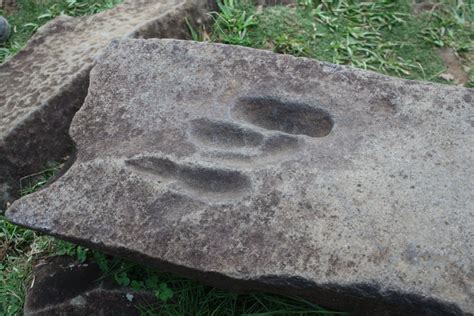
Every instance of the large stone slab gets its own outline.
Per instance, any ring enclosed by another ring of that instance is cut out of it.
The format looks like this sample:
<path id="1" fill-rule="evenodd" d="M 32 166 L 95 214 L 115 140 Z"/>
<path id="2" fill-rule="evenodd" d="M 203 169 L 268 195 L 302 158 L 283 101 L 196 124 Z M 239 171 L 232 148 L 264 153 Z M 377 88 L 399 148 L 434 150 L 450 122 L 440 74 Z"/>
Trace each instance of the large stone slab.
<path id="1" fill-rule="evenodd" d="M 258 289 L 301 296 L 328 307 L 373 315 L 412 314 L 453 315 L 474 313 L 473 262 L 473 141 L 473 90 L 469 89 L 396 79 L 372 73 L 269 52 L 239 47 L 170 40 L 127 40 L 113 43 L 92 71 L 90 88 L 85 104 L 74 118 L 70 132 L 77 145 L 77 160 L 63 176 L 43 190 L 16 201 L 7 212 L 7 217 L 15 223 L 150 264 L 218 286 L 239 289 Z"/>
<path id="2" fill-rule="evenodd" d="M 5 203 L 14 200 L 19 194 L 19 178 L 42 170 L 48 162 L 59 160 L 68 154 L 72 145 L 67 133 L 73 115 L 82 104 L 87 93 L 89 72 L 97 55 L 108 45 L 113 38 L 121 37 L 142 38 L 159 37 L 186 38 L 188 34 L 186 19 L 192 24 L 203 23 L 210 9 L 206 0 L 129 0 L 110 10 L 91 16 L 74 18 L 66 16 L 59 17 L 39 29 L 23 50 L 11 60 L 0 66 L 0 210 L 4 208 Z"/>

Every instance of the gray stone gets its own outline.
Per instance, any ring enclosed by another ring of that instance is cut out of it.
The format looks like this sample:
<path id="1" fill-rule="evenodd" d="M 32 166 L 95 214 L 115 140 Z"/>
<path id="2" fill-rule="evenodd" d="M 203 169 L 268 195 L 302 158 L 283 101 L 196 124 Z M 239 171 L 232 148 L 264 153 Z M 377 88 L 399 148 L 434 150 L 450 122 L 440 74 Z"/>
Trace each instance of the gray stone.
<path id="1" fill-rule="evenodd" d="M 79 263 L 70 257 L 53 257 L 39 263 L 33 270 L 32 282 L 28 287 L 24 309 L 24 316 L 39 316 L 62 315 L 72 316 L 107 315 L 113 316 L 120 315 L 140 315 L 140 309 L 144 306 L 157 306 L 158 302 L 152 292 L 142 291 L 135 291 L 127 287 L 118 286 L 112 277 L 104 277 L 97 264 L 91 262 Z"/>
<path id="2" fill-rule="evenodd" d="M 392 78 L 369 72 L 241 47 L 171 40 L 125 40 L 112 43 L 92 72 L 89 92 L 84 105 L 74 118 L 70 132 L 77 146 L 77 157 L 69 171 L 45 189 L 16 201 L 7 212 L 7 217 L 15 223 L 146 263 L 218 286 L 236 289 L 256 289 L 301 296 L 327 307 L 372 315 L 422 314 L 443 315 L 472 314 L 474 310 L 473 217 L 474 158 L 473 111 L 474 90 Z"/>
<path id="3" fill-rule="evenodd" d="M 10 27 L 8 22 L 4 17 L 0 15 L 0 44 L 4 43 L 9 37 L 10 35 Z"/>
<path id="4" fill-rule="evenodd" d="M 60 16 L 38 30 L 23 50 L 12 59 L 0 66 L 0 210 L 19 195 L 19 178 L 42 170 L 50 161 L 58 161 L 69 153 L 73 145 L 67 133 L 73 115 L 82 104 L 87 93 L 89 72 L 97 55 L 109 44 L 112 39 L 117 37 L 134 38 L 167 37 L 178 38 L 186 38 L 188 34 L 186 19 L 193 24 L 204 22 L 209 8 L 206 0 L 128 0 L 114 8 L 92 16 L 76 17 Z"/>

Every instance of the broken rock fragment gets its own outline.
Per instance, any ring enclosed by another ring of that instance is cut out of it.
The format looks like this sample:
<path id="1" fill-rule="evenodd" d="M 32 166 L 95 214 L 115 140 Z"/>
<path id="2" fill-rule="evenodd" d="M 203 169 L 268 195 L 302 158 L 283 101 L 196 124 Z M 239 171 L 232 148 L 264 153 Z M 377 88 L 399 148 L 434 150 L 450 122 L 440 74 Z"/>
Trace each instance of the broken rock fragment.
<path id="1" fill-rule="evenodd" d="M 111 276 L 104 277 L 104 272 L 101 271 L 96 263 L 90 262 L 78 263 L 72 257 L 50 257 L 43 262 L 40 262 L 33 270 L 33 280 L 28 287 L 24 309 L 24 316 L 39 316 L 62 315 L 74 316 L 105 315 L 109 316 L 122 315 L 141 315 L 140 311 L 146 306 L 158 306 L 158 301 L 150 291 L 135 291 L 127 287 L 118 286 Z"/>
<path id="2" fill-rule="evenodd" d="M 146 263 L 217 286 L 236 289 L 263 290 L 299 296 L 333 309 L 372 315 L 457 315 L 474 313 L 473 270 L 473 121 L 474 90 L 398 79 L 369 72 L 241 47 L 171 40 L 125 40 L 113 42 L 92 70 L 89 92 L 84 105 L 74 118 L 70 133 L 77 146 L 77 157 L 71 168 L 55 182 L 40 191 L 16 201 L 7 212 L 7 217 L 15 223 Z"/>

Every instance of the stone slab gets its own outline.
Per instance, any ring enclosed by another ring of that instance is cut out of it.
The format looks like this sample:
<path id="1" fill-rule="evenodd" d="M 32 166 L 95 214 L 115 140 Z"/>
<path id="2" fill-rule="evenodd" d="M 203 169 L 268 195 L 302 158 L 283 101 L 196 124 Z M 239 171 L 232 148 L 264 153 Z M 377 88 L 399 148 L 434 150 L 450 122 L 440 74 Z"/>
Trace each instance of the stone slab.
<path id="1" fill-rule="evenodd" d="M 5 203 L 14 200 L 19 195 L 19 178 L 40 171 L 51 161 L 57 161 L 70 153 L 73 145 L 67 133 L 72 117 L 82 104 L 87 93 L 89 72 L 95 59 L 113 38 L 143 38 L 158 37 L 187 38 L 188 34 L 186 19 L 192 24 L 203 23 L 210 8 L 205 0 L 128 0 L 111 9 L 92 16 L 76 17 L 60 16 L 39 29 L 21 52 L 0 67 L 0 210 L 4 209 Z"/>
<path id="2" fill-rule="evenodd" d="M 24 309 L 24 316 L 41 316 L 62 315 L 73 316 L 105 315 L 113 316 L 120 315 L 141 316 L 140 309 L 146 306 L 155 306 L 159 304 L 153 293 L 145 291 L 135 291 L 130 288 L 118 286 L 111 277 L 104 278 L 103 273 L 95 263 L 91 262 L 79 263 L 70 257 L 53 257 L 39 263 L 34 269 L 32 280 L 28 287 Z"/>
<path id="3" fill-rule="evenodd" d="M 458 315 L 474 313 L 473 261 L 474 205 L 473 108 L 474 90 L 464 88 L 397 79 L 369 72 L 241 47 L 171 40 L 123 40 L 112 44 L 92 71 L 89 93 L 84 105 L 74 118 L 70 132 L 77 145 L 77 157 L 72 166 L 63 176 L 43 190 L 16 201 L 7 212 L 7 217 L 15 223 L 149 264 L 221 287 L 250 290 L 256 289 L 301 296 L 327 307 L 369 315 Z"/>

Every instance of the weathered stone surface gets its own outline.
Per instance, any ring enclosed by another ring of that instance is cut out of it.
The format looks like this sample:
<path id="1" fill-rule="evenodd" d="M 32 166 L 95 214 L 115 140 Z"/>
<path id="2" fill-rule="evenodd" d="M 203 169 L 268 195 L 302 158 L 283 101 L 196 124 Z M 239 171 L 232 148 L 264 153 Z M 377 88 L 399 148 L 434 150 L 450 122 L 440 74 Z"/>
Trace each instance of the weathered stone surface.
<path id="1" fill-rule="evenodd" d="M 92 16 L 74 18 L 63 16 L 57 18 L 40 29 L 33 37 L 25 48 L 11 60 L 0 66 L 0 210 L 18 195 L 19 178 L 41 170 L 50 161 L 56 161 L 67 155 L 72 145 L 67 133 L 73 115 L 82 104 L 87 93 L 88 75 L 96 56 L 116 37 L 146 38 L 157 37 L 185 38 L 188 34 L 186 19 L 191 23 L 198 23 L 206 17 L 209 9 L 206 0 L 129 0 L 112 9 Z"/>
<path id="2" fill-rule="evenodd" d="M 25 316 L 65 315 L 70 316 L 108 315 L 112 316 L 121 315 L 140 315 L 139 308 L 145 306 L 154 306 L 158 304 L 152 293 L 142 291 L 138 292 L 126 287 L 119 287 L 110 277 L 103 279 L 103 274 L 95 263 L 88 262 L 81 264 L 69 257 L 53 257 L 34 268 L 32 282 L 28 288 L 24 311 Z"/>
<path id="3" fill-rule="evenodd" d="M 450 315 L 474 312 L 473 268 L 473 113 L 474 90 L 470 89 L 396 79 L 368 72 L 248 48 L 169 40 L 127 40 L 113 43 L 92 71 L 90 88 L 85 104 L 75 116 L 70 131 L 78 150 L 76 161 L 63 176 L 43 190 L 16 201 L 7 212 L 7 217 L 15 223 L 122 255 L 219 286 L 241 289 L 260 289 L 302 296 L 328 307 L 373 315 L 387 314 L 413 314 Z"/>

